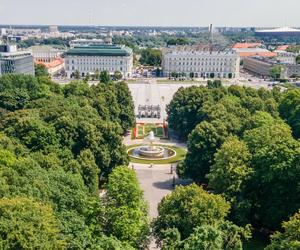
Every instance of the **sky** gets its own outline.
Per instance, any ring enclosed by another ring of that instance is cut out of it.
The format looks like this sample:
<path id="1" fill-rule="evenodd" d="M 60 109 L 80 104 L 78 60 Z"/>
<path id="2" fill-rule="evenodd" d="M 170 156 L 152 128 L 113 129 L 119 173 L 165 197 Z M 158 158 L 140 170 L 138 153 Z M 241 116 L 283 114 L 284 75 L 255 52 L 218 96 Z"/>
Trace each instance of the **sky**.
<path id="1" fill-rule="evenodd" d="M 300 17 L 299 13 L 300 5 L 300 0 L 194 0 L 41 0 L 0 0 L 0 24 L 50 25 L 104 25 L 119 26 L 208 26 L 211 22 L 214 26 L 253 27 L 277 27 L 281 26 L 300 27 Z"/>

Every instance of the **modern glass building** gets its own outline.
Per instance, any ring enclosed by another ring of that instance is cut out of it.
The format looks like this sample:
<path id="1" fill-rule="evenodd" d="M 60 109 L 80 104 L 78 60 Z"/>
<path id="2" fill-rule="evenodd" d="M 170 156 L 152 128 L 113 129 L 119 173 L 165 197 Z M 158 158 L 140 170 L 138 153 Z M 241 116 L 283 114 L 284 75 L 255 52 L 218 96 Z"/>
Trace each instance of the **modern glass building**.
<path id="1" fill-rule="evenodd" d="M 32 55 L 31 52 L 27 51 L 16 51 L 16 49 L 11 49 L 11 47 L 10 47 L 6 45 L 0 47 L 0 74 L 14 73 L 27 74 L 33 75 L 35 74 L 34 65 L 34 60 Z"/>

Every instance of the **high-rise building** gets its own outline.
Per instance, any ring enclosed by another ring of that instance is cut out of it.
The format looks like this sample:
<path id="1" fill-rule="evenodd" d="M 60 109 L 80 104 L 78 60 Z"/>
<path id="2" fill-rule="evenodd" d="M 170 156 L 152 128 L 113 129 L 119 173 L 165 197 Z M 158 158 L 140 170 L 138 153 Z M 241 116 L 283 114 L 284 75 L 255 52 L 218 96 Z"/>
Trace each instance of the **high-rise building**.
<path id="1" fill-rule="evenodd" d="M 72 78 L 77 70 L 83 78 L 88 74 L 93 74 L 97 71 L 99 72 L 104 71 L 108 71 L 111 75 L 116 71 L 120 71 L 125 78 L 130 77 L 132 73 L 133 63 L 133 54 L 132 49 L 125 46 L 109 45 L 93 45 L 88 46 L 76 47 L 66 52 L 64 56 L 65 58 L 65 68 L 67 77 Z"/>
<path id="2" fill-rule="evenodd" d="M 0 45 L 0 76 L 1 74 L 14 73 L 18 73 L 34 75 L 34 62 L 33 57 L 30 51 L 17 51 L 16 46 L 4 45 Z"/>

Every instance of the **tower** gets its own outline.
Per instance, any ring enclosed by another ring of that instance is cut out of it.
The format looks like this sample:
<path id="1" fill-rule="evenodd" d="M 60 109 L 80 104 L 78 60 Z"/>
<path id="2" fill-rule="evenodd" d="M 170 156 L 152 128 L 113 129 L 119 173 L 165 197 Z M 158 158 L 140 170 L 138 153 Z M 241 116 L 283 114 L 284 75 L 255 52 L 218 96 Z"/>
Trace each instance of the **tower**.
<path id="1" fill-rule="evenodd" d="M 214 25 L 210 24 L 209 31 L 209 49 L 211 55 L 213 51 L 213 26 Z"/>

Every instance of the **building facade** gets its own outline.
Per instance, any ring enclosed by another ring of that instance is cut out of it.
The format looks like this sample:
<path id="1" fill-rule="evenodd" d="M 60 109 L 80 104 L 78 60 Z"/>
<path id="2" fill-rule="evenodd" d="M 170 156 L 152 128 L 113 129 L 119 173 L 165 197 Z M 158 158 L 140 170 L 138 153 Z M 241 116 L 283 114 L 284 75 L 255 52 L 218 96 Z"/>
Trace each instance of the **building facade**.
<path id="1" fill-rule="evenodd" d="M 243 65 L 244 69 L 245 69 L 257 75 L 264 77 L 269 77 L 270 75 L 270 70 L 275 66 L 281 66 L 282 68 L 281 78 L 288 78 L 296 76 L 300 76 L 300 65 L 298 64 L 293 64 L 281 63 L 281 62 L 277 60 L 258 57 L 249 57 L 244 59 L 244 63 Z"/>
<path id="2" fill-rule="evenodd" d="M 112 74 L 117 71 L 121 72 L 124 78 L 130 77 L 132 73 L 133 63 L 133 53 L 131 49 L 125 46 L 107 45 L 97 45 L 93 46 L 92 45 L 88 46 L 76 47 L 71 49 L 64 54 L 65 60 L 65 68 L 68 79 L 74 77 L 76 71 L 80 72 L 80 76 L 83 77 L 88 74 L 92 75 L 96 72 L 107 71 Z"/>
<path id="3" fill-rule="evenodd" d="M 0 75 L 2 74 L 13 73 L 26 74 L 33 75 L 35 74 L 34 65 L 34 60 L 32 55 L 30 51 L 17 51 L 10 47 L 11 46 L 3 45 L 0 49 L 0 61 Z"/>
<path id="4" fill-rule="evenodd" d="M 40 62 L 49 63 L 58 59 L 60 59 L 64 51 L 56 49 L 50 46 L 46 46 L 48 45 L 44 46 L 32 46 L 30 49 L 35 60 L 36 61 Z"/>
<path id="5" fill-rule="evenodd" d="M 225 51 L 211 51 L 200 50 L 193 48 L 188 48 L 175 48 L 167 49 L 163 52 L 162 67 L 164 76 L 169 77 L 174 73 L 185 73 L 188 77 L 191 73 L 196 77 L 203 77 L 207 78 L 211 77 L 226 78 L 234 78 L 239 77 L 239 73 L 240 59 L 239 55 L 235 52 L 231 50 Z"/>
<path id="6" fill-rule="evenodd" d="M 69 44 L 71 48 L 77 47 L 80 46 L 98 45 L 100 45 L 104 44 L 104 41 L 101 39 L 76 39 L 71 41 L 70 40 Z"/>

